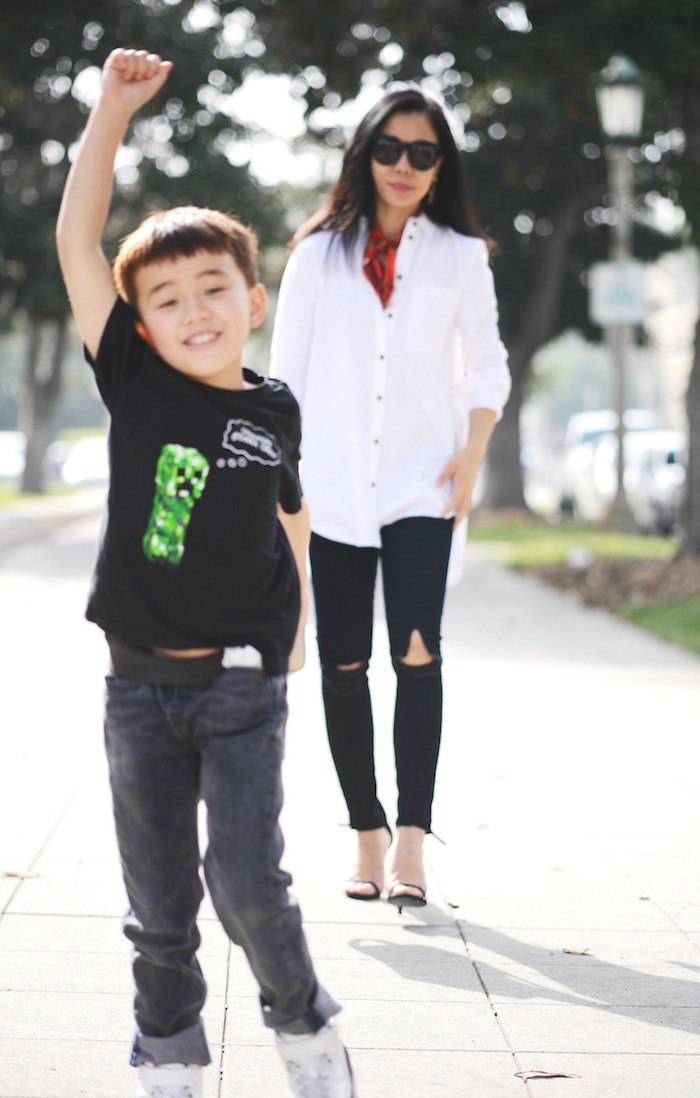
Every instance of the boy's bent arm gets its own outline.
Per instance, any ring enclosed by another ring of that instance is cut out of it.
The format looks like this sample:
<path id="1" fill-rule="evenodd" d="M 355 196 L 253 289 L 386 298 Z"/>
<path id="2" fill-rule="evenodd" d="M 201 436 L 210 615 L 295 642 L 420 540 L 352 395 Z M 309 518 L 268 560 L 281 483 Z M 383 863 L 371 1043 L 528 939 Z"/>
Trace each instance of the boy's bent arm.
<path id="1" fill-rule="evenodd" d="M 57 245 L 60 264 L 78 328 L 90 354 L 96 356 L 105 325 L 117 295 L 110 267 L 103 252 L 101 242 L 111 202 L 115 156 L 134 112 L 154 96 L 164 83 L 172 66 L 155 55 L 140 51 L 119 49 L 112 52 L 105 63 L 98 100 L 92 110 L 65 188 L 57 225 Z"/>
<path id="2" fill-rule="evenodd" d="M 303 498 L 300 510 L 293 514 L 286 513 L 278 505 L 278 518 L 285 532 L 293 553 L 299 576 L 301 596 L 300 626 L 305 624 L 308 608 L 307 581 L 307 555 L 310 536 L 310 524 L 308 508 Z"/>

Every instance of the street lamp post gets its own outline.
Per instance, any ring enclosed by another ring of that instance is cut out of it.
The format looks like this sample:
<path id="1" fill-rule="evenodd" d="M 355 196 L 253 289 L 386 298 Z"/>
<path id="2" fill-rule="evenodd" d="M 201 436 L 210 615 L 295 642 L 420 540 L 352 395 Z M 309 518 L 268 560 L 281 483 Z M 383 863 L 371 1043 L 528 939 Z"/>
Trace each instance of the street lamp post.
<path id="1" fill-rule="evenodd" d="M 628 261 L 633 254 L 631 205 L 633 192 L 632 165 L 629 153 L 630 147 L 636 144 L 641 132 L 646 78 L 633 62 L 621 54 L 615 54 L 595 79 L 596 99 L 601 129 L 607 140 L 605 151 L 608 173 L 608 185 L 615 204 L 608 259 L 615 264 Z M 616 493 L 606 520 L 606 525 L 613 529 L 625 531 L 635 530 L 634 519 L 624 490 L 624 446 L 626 399 L 626 377 L 633 332 L 631 323 L 611 323 L 606 328 L 615 374 L 615 409 L 618 415 Z"/>

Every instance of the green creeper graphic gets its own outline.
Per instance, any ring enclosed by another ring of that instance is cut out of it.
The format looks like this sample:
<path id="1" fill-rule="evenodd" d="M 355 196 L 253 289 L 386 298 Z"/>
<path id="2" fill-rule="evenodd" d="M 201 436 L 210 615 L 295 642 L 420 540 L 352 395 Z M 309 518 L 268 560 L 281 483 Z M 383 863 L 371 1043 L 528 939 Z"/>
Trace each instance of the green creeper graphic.
<path id="1" fill-rule="evenodd" d="M 146 557 L 153 562 L 175 569 L 180 563 L 184 554 L 186 533 L 195 502 L 202 496 L 210 466 L 204 456 L 196 449 L 175 444 L 167 444 L 162 448 L 155 475 L 156 491 L 151 514 L 143 542 L 143 547 Z"/>

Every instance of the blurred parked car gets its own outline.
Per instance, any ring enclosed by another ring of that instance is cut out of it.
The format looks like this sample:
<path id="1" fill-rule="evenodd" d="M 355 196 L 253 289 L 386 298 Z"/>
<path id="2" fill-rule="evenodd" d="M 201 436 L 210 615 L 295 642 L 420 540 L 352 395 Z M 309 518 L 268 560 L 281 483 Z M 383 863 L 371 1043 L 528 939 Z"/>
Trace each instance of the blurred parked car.
<path id="1" fill-rule="evenodd" d="M 11 430 L 7 431 L 0 431 L 0 480 L 14 480 L 20 477 L 24 471 L 26 442 L 24 434 L 19 431 Z"/>
<path id="2" fill-rule="evenodd" d="M 614 436 L 618 425 L 618 415 L 614 410 L 604 409 L 594 411 L 577 413 L 570 417 L 566 430 L 562 465 L 560 507 L 562 513 L 573 515 L 588 521 L 596 521 L 603 517 L 612 496 L 602 495 L 597 480 L 599 473 L 596 468 L 596 456 L 599 444 L 607 437 Z M 657 430 L 659 426 L 657 416 L 652 412 L 641 409 L 628 409 L 624 414 L 625 436 Z"/>
<path id="3" fill-rule="evenodd" d="M 636 524 L 642 532 L 670 535 L 680 524 L 685 489 L 687 457 L 685 439 L 679 431 L 658 429 L 631 429 L 624 437 L 624 491 Z M 608 433 L 585 444 L 585 465 L 583 459 L 575 470 L 577 475 L 571 498 L 571 513 L 583 521 L 598 522 L 606 516 L 617 490 L 617 463 L 618 441 L 616 433 Z M 584 449 L 583 445 L 577 448 L 576 455 L 580 457 Z"/>
<path id="4" fill-rule="evenodd" d="M 687 460 L 685 439 L 679 432 L 671 430 L 654 430 L 627 434 L 624 445 L 625 458 L 624 489 L 637 526 L 644 532 L 669 536 L 680 524 L 685 489 Z M 607 506 L 613 500 L 617 485 L 617 459 L 618 441 L 616 435 L 607 435 L 598 444 L 595 462 L 598 488 Z"/>

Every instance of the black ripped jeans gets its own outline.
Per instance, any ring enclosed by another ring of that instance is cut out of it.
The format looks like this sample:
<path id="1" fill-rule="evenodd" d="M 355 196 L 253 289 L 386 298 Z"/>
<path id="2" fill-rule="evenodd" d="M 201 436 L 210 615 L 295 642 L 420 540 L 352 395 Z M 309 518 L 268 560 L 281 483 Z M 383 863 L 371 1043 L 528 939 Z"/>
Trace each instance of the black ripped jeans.
<path id="1" fill-rule="evenodd" d="M 348 808 L 351 828 L 366 830 L 387 826 L 386 814 L 377 797 L 374 761 L 374 731 L 367 673 L 372 647 L 373 605 L 378 560 L 381 556 L 384 598 L 392 659 L 397 678 L 394 737 L 398 792 L 398 826 L 416 826 L 430 832 L 432 804 L 441 733 L 442 699 L 440 632 L 453 520 L 418 517 L 402 519 L 381 529 L 381 549 L 341 544 L 312 534 L 310 551 L 326 718 L 331 751 Z M 419 666 L 403 663 L 413 631 L 418 630 L 433 661 Z M 353 670 L 339 670 L 354 663 L 360 666 Z"/>

